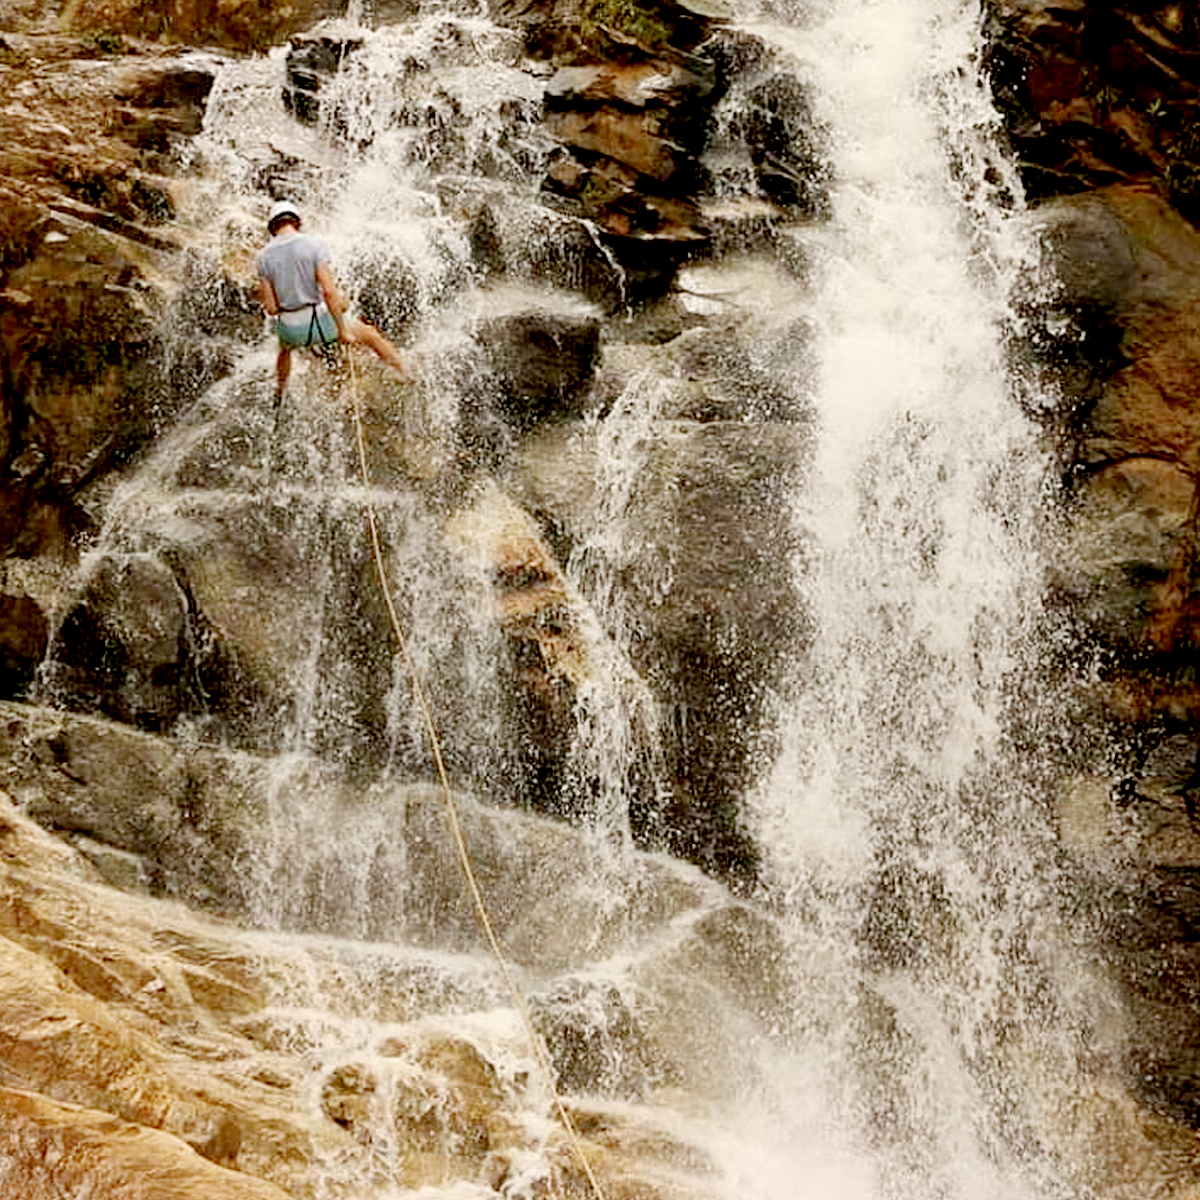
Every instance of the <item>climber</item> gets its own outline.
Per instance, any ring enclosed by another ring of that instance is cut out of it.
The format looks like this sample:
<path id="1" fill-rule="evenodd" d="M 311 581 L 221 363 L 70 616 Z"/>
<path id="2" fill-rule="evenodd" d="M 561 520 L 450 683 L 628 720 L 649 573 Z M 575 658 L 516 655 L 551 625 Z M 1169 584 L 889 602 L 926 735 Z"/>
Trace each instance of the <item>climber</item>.
<path id="1" fill-rule="evenodd" d="M 344 299 L 334 280 L 329 264 L 329 252 L 323 240 L 313 235 L 301 233 L 301 218 L 295 204 L 282 200 L 272 205 L 267 224 L 271 239 L 257 257 L 261 303 L 273 321 L 273 328 L 279 340 L 276 400 L 282 397 L 290 373 L 292 349 L 308 347 L 320 348 L 342 343 L 364 345 L 405 378 L 408 374 L 398 349 L 375 327 L 347 313 Z"/>

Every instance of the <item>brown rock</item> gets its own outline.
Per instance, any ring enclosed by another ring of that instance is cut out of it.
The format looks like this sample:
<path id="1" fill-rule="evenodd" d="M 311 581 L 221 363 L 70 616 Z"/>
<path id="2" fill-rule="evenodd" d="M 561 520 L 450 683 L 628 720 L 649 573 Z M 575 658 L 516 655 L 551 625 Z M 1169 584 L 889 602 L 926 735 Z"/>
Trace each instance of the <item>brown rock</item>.
<path id="1" fill-rule="evenodd" d="M 272 1184 L 213 1164 L 174 1136 L 128 1123 L 101 1111 L 53 1101 L 31 1093 L 0 1087 L 0 1179 L 9 1194 L 32 1200 L 58 1200 L 62 1196 L 103 1195 L 106 1200 L 288 1200 L 287 1193 Z"/>
<path id="2" fill-rule="evenodd" d="M 627 64 L 609 62 L 598 64 L 562 65 L 546 85 L 547 100 L 567 102 L 574 106 L 616 102 L 636 109 L 669 102 L 696 101 L 708 95 L 715 86 L 714 78 L 693 71 L 677 62 L 652 60 Z"/>
<path id="3" fill-rule="evenodd" d="M 546 128 L 563 143 L 581 150 L 611 158 L 662 184 L 671 180 L 688 161 L 687 151 L 666 136 L 671 121 L 660 109 L 642 112 L 602 109 L 593 111 L 551 112 L 546 117 Z"/>
<path id="4" fill-rule="evenodd" d="M 60 554 L 85 523 L 70 499 L 86 482 L 147 438 L 156 416 L 149 398 L 160 319 L 174 292 L 173 185 L 165 177 L 175 149 L 200 128 L 204 102 L 218 67 L 215 59 L 199 55 L 106 53 L 99 40 L 6 34 L 0 62 L 0 330 L 0 369 L 6 381 L 0 432 L 0 553 Z"/>
<path id="5" fill-rule="evenodd" d="M 11 698 L 15 692 L 28 685 L 37 666 L 45 655 L 48 633 L 48 623 L 40 605 L 31 597 L 21 594 L 15 595 L 0 593 L 0 674 L 6 681 L 6 694 Z"/>
<path id="6" fill-rule="evenodd" d="M 265 0 L 217 0 L 208 3 L 197 0 L 171 0 L 165 4 L 148 4 L 143 0 L 72 0 L 58 17 L 60 28 L 83 32 L 99 30 L 132 38 L 146 38 L 226 48 L 241 51 L 261 51 L 286 40 L 290 34 L 310 27 L 323 18 L 342 15 L 343 6 L 324 0 L 301 0 L 282 7 Z"/>
<path id="7" fill-rule="evenodd" d="M 658 195 L 642 186 L 636 172 L 613 159 L 597 158 L 585 164 L 569 152 L 563 152 L 553 161 L 543 182 L 544 194 L 557 200 L 570 202 L 580 215 L 592 220 L 605 232 L 620 238 L 686 243 L 704 242 L 706 235 L 697 204 L 689 198 Z"/>
<path id="8" fill-rule="evenodd" d="M 1120 186 L 1047 205 L 1036 213 L 1055 273 L 1062 286 L 1060 301 L 1068 311 L 1079 313 L 1093 340 L 1093 360 L 1109 355 L 1121 366 L 1105 383 L 1098 402 L 1086 418 L 1081 439 L 1083 457 L 1095 463 L 1130 456 L 1161 456 L 1194 470 L 1200 458 L 1200 411 L 1195 398 L 1200 392 L 1200 270 L 1200 233 L 1153 189 Z"/>
<path id="9" fill-rule="evenodd" d="M 1197 145 L 1191 133 L 1191 107 L 1200 91 L 1200 67 L 1194 20 L 1174 20 L 1170 14 L 1188 11 L 1182 6 L 1161 6 L 1155 11 L 1135 4 L 1044 3 L 1002 0 L 992 6 L 993 24 L 990 60 L 993 84 L 1030 195 L 1038 199 L 1137 178 L 1156 179 L 1170 189 L 1177 203 L 1193 203 Z"/>
<path id="10" fill-rule="evenodd" d="M 1113 457 L 1118 451 L 1131 455 L 1159 455 L 1177 461 L 1193 472 L 1200 469 L 1200 327 L 1200 287 L 1192 298 L 1168 309 L 1148 312 L 1127 332 L 1123 345 L 1131 363 L 1112 378 L 1092 415 L 1088 440 L 1093 454 Z"/>

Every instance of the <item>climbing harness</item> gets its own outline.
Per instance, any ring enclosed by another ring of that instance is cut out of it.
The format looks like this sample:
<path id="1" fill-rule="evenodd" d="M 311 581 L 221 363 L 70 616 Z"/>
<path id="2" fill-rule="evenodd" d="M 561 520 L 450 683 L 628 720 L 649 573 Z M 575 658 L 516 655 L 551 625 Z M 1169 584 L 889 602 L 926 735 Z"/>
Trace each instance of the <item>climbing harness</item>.
<path id="1" fill-rule="evenodd" d="M 459 863 L 469 890 L 477 919 L 507 990 L 520 1016 L 536 1060 L 550 1090 L 557 1113 L 567 1133 L 572 1149 L 597 1200 L 605 1200 L 605 1195 L 585 1153 L 579 1134 L 559 1092 L 547 1051 L 535 1028 L 528 1002 L 516 980 L 501 947 L 474 871 L 445 765 L 433 715 L 411 653 L 388 581 L 375 509 L 370 496 L 371 485 L 354 356 L 352 351 L 346 356 L 350 364 L 351 399 L 361 477 L 364 490 L 363 505 L 377 576 L 391 625 L 412 684 L 413 693 L 429 743 Z"/>
<path id="2" fill-rule="evenodd" d="M 282 345 L 289 349 L 309 349 L 318 354 L 327 353 L 338 348 L 340 344 L 336 321 L 325 304 L 312 303 L 293 309 L 280 309 L 276 319 L 276 331 Z M 286 318 L 308 313 L 307 327 L 301 324 L 289 324 Z"/>

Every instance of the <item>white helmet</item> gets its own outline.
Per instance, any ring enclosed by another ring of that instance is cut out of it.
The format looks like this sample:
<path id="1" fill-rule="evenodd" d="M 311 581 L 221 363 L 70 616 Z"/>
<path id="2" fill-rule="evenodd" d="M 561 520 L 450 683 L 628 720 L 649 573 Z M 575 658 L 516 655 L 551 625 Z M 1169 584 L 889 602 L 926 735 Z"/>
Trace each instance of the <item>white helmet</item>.
<path id="1" fill-rule="evenodd" d="M 286 200 L 278 200 L 271 208 L 268 216 L 267 225 L 268 230 L 273 232 L 276 222 L 285 216 L 294 218 L 296 225 L 300 224 L 301 218 L 297 207 L 293 202 Z"/>

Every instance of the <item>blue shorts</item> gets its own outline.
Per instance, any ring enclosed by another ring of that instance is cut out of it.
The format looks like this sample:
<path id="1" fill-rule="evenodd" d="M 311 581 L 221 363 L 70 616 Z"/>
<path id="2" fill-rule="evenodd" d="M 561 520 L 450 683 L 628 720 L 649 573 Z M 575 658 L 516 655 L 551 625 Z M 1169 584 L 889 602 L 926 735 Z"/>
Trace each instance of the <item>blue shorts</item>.
<path id="1" fill-rule="evenodd" d="M 297 310 L 281 312 L 275 320 L 275 331 L 282 346 L 289 348 L 296 348 L 336 344 L 339 340 L 337 323 L 324 303 Z"/>

